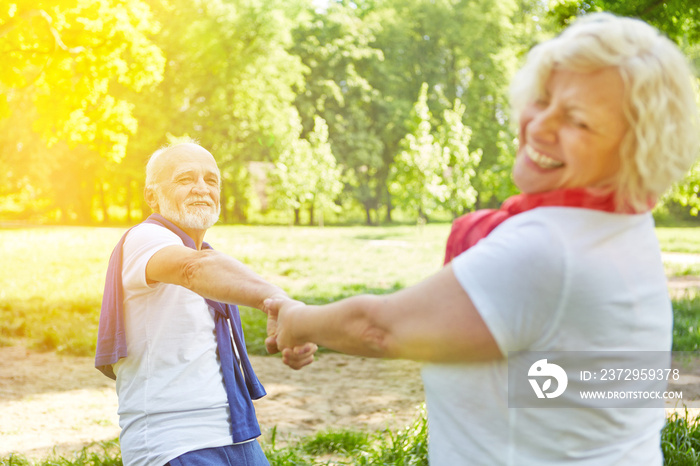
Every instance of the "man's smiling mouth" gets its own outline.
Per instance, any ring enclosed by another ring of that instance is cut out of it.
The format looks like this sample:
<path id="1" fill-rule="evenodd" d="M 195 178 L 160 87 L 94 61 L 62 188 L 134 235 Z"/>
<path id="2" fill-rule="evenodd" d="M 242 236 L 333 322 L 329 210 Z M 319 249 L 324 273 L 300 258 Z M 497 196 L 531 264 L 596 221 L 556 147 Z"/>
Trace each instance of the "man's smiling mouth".
<path id="1" fill-rule="evenodd" d="M 205 200 L 192 200 L 187 203 L 188 206 L 204 206 L 211 207 L 211 203 Z"/>

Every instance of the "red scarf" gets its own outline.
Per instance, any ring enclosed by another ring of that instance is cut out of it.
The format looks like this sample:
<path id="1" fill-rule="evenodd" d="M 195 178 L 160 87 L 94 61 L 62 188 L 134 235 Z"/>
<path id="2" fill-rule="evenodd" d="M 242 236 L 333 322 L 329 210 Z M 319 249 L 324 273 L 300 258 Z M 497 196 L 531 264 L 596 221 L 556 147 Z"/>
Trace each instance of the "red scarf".
<path id="1" fill-rule="evenodd" d="M 499 209 L 483 209 L 461 216 L 454 221 L 447 242 L 444 264 L 448 263 L 454 258 L 474 245 L 481 239 L 485 237 L 501 223 L 514 215 L 539 207 L 546 206 L 575 207 L 610 212 L 616 212 L 615 197 L 613 192 L 606 194 L 594 194 L 585 188 L 575 188 L 573 189 L 564 189 L 532 194 L 520 194 L 508 198 Z"/>

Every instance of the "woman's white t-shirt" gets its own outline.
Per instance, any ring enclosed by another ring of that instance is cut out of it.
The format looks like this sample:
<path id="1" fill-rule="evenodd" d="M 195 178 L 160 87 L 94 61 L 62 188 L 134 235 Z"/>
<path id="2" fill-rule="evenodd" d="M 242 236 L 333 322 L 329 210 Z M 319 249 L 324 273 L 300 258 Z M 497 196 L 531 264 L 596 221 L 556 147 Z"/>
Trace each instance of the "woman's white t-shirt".
<path id="1" fill-rule="evenodd" d="M 452 265 L 456 277 L 476 307 L 504 355 L 520 351 L 671 351 L 672 312 L 658 243 L 651 214 L 623 215 L 578 208 L 542 207 L 514 216 L 503 223 L 476 245 L 453 260 Z M 431 465 L 545 466 L 550 465 L 622 466 L 661 465 L 660 432 L 664 424 L 664 408 L 556 408 L 508 408 L 508 360 L 482 364 L 427 365 L 423 371 L 429 422 L 429 452 Z"/>

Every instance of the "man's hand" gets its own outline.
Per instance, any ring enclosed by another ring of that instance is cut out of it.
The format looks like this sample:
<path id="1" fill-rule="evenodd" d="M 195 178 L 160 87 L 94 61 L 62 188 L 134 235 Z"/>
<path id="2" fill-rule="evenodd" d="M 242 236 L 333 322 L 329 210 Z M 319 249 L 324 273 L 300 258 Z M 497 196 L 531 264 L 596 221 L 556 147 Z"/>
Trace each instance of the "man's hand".
<path id="1" fill-rule="evenodd" d="M 267 337 L 265 341 L 265 344 L 268 354 L 275 354 L 281 351 L 276 342 L 277 326 L 277 313 L 269 313 L 265 305 L 268 301 L 275 300 L 283 301 L 286 300 L 292 300 L 284 293 L 278 293 L 265 300 L 261 309 L 268 316 L 266 325 Z"/>
<path id="2" fill-rule="evenodd" d="M 287 297 L 275 297 L 265 300 L 263 311 L 268 314 L 267 328 L 268 336 L 265 342 L 267 351 L 272 354 L 277 352 L 282 351 L 282 361 L 292 369 L 299 369 L 313 362 L 315 353 L 318 348 L 316 344 L 308 342 L 296 341 L 291 338 L 291 334 L 285 323 L 285 319 L 289 309 L 305 307 L 303 302 L 293 300 Z"/>

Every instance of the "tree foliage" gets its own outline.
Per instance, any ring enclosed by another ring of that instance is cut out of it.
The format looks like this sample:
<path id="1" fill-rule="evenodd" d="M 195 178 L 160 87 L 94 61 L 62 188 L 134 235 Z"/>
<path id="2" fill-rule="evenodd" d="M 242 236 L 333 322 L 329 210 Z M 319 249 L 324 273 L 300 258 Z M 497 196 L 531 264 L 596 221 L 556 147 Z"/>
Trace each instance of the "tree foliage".
<path id="1" fill-rule="evenodd" d="M 412 112 L 412 129 L 401 142 L 402 149 L 397 155 L 392 168 L 390 183 L 390 191 L 399 206 L 416 211 L 420 219 L 425 220 L 430 213 L 446 200 L 447 190 L 442 178 L 447 168 L 447 158 L 450 152 L 444 151 L 432 133 L 432 127 L 431 123 L 432 115 L 427 104 L 428 85 L 424 82 Z"/>
<path id="2" fill-rule="evenodd" d="M 383 167 L 381 131 L 376 123 L 374 110 L 381 97 L 368 81 L 366 70 L 370 67 L 379 65 L 383 59 L 383 52 L 372 45 L 375 39 L 375 31 L 381 28 L 379 24 L 358 15 L 358 9 L 347 2 L 330 2 L 328 9 L 308 11 L 295 30 L 292 52 L 300 57 L 305 66 L 304 83 L 298 90 L 294 104 L 302 118 L 304 135 L 312 129 L 316 115 L 321 116 L 328 124 L 329 138 L 333 151 L 342 167 L 346 193 L 364 209 L 367 223 L 372 223 L 371 212 L 377 208 L 384 187 L 377 175 Z"/>
<path id="3" fill-rule="evenodd" d="M 274 181 L 275 197 L 282 207 L 291 209 L 294 213 L 294 224 L 300 224 L 300 209 L 305 206 L 309 208 L 310 216 L 309 224 L 314 224 L 314 212 L 319 211 L 319 224 L 323 225 L 324 211 L 335 208 L 334 201 L 342 189 L 342 184 L 340 180 L 340 172 L 328 141 L 328 127 L 324 119 L 316 116 L 313 131 L 308 134 L 308 139 L 297 138 L 281 153 L 276 165 L 273 177 Z M 297 132 L 301 134 L 301 124 L 298 120 L 295 125 Z"/>
<path id="4" fill-rule="evenodd" d="M 459 99 L 455 99 L 453 108 L 443 111 L 443 122 L 438 130 L 439 138 L 443 159 L 446 164 L 446 168 L 442 175 L 442 182 L 446 189 L 445 199 L 442 204 L 445 208 L 449 210 L 455 218 L 468 210 L 473 209 L 476 203 L 478 192 L 472 183 L 476 176 L 476 170 L 482 158 L 482 149 L 470 150 L 470 145 L 472 130 L 462 122 L 466 107 Z"/>
<path id="5" fill-rule="evenodd" d="M 653 25 L 665 33 L 673 40 L 682 45 L 691 43 L 696 44 L 700 39 L 700 4 L 693 0 L 555 0 L 550 1 L 549 14 L 557 23 L 561 27 L 568 25 L 576 16 L 596 11 L 607 11 L 623 16 L 639 18 Z"/>
<path id="6" fill-rule="evenodd" d="M 0 53 L 4 59 L 0 74 L 1 98 L 0 117 L 8 117 L 11 113 L 28 108 L 17 108 L 24 94 L 28 94 L 36 112 L 32 125 L 50 147 L 62 140 L 73 146 L 80 144 L 108 159 L 119 161 L 124 155 L 128 137 L 137 127 L 130 102 L 118 97 L 115 88 L 123 87 L 138 91 L 162 78 L 164 59 L 161 52 L 149 38 L 158 28 L 147 5 L 140 0 L 115 1 L 81 0 L 46 1 L 42 0 L 23 0 L 6 3 L 0 11 Z"/>
<path id="7" fill-rule="evenodd" d="M 222 215 L 225 222 L 248 221 L 252 210 L 258 219 L 270 210 L 259 210 L 262 178 L 254 178 L 250 167 L 276 167 L 267 188 L 276 194 L 276 207 L 294 213 L 298 223 L 301 209 L 307 209 L 311 222 L 336 209 L 348 216 L 363 215 L 366 224 L 392 220 L 394 216 L 458 215 L 470 209 L 494 205 L 515 191 L 510 176 L 516 141 L 507 98 L 509 82 L 530 46 L 557 32 L 577 15 L 599 10 L 640 17 L 667 32 L 696 64 L 700 64 L 698 5 L 689 0 L 500 0 L 334 0 L 324 3 L 301 0 L 14 0 L 0 6 L 0 50 L 3 54 L 0 85 L 0 214 L 3 218 L 131 222 L 148 213 L 142 199 L 144 163 L 159 146 L 184 136 L 195 138 L 215 155 L 222 171 Z M 667 198 L 697 208 L 698 169 Z"/>

